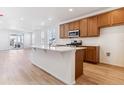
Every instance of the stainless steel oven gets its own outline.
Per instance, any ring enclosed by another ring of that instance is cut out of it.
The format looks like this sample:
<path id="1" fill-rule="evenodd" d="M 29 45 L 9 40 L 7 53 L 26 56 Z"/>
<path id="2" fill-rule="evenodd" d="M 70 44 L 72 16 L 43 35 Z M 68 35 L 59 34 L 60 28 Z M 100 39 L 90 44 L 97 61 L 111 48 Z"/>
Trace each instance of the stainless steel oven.
<path id="1" fill-rule="evenodd" d="M 80 35 L 79 30 L 72 30 L 74 31 L 69 31 L 68 33 L 68 37 L 73 38 L 79 37 L 79 33 Z"/>

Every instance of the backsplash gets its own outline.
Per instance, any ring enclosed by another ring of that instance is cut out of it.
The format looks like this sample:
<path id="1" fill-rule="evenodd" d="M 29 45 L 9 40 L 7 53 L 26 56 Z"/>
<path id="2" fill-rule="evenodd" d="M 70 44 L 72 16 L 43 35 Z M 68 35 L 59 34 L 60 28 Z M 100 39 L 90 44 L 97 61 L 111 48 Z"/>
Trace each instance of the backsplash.
<path id="1" fill-rule="evenodd" d="M 99 37 L 93 37 L 91 38 L 78 38 L 64 39 L 60 39 L 56 42 L 58 43 L 65 44 L 71 42 L 73 40 L 82 40 L 82 45 L 86 46 L 84 45 L 93 46 L 99 46 Z"/>

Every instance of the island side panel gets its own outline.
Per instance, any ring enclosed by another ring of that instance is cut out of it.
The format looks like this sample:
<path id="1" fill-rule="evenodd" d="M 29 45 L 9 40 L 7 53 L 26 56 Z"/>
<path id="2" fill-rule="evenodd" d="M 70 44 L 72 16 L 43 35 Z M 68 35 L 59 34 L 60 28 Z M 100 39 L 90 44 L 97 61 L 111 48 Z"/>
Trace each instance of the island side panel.
<path id="1" fill-rule="evenodd" d="M 82 49 L 80 50 L 76 50 L 75 57 L 75 79 L 76 79 L 82 75 L 83 73 L 83 64 L 84 54 L 84 50 Z"/>
<path id="2" fill-rule="evenodd" d="M 77 51 L 68 51 L 60 52 L 56 51 L 46 50 L 35 48 L 33 48 L 32 51 L 31 56 L 30 58 L 33 64 L 39 67 L 52 75 L 62 81 L 67 84 L 75 84 L 75 52 Z"/>

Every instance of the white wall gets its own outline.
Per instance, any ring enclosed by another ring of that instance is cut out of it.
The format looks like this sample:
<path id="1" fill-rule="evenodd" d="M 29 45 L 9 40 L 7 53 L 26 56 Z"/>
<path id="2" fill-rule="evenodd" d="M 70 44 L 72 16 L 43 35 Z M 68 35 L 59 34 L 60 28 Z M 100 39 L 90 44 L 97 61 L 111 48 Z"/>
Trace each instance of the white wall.
<path id="1" fill-rule="evenodd" d="M 83 45 L 99 46 L 100 46 L 100 61 L 101 63 L 105 63 L 114 65 L 123 66 L 124 68 L 124 25 L 120 25 L 122 26 L 118 26 L 103 28 L 99 31 L 101 32 L 100 37 L 84 38 L 79 38 L 83 41 Z M 65 44 L 71 41 L 69 40 L 71 39 L 58 39 L 58 41 L 57 39 L 58 43 Z M 110 52 L 111 54 L 112 55 L 108 57 L 106 56 L 106 52 Z"/>
<path id="2" fill-rule="evenodd" d="M 120 66 L 124 66 L 124 25 L 122 26 L 118 26 L 112 27 L 101 29 L 101 35 L 99 40 L 100 42 L 100 48 L 101 46 L 100 50 L 101 48 L 100 55 L 100 60 L 102 63 L 106 63 Z M 109 57 L 106 56 L 106 52 L 110 52 L 111 54 L 111 56 Z"/>
<path id="3" fill-rule="evenodd" d="M 32 45 L 40 45 L 41 43 L 41 31 L 36 31 L 32 33 Z"/>
<path id="4" fill-rule="evenodd" d="M 47 45 L 48 44 L 48 40 L 47 36 L 48 34 L 47 33 L 48 29 L 40 29 L 42 30 L 37 30 L 32 33 L 32 45 Z M 44 39 L 43 40 L 43 38 L 44 38 Z"/>
<path id="5" fill-rule="evenodd" d="M 9 48 L 9 32 L 3 30 L 1 31 L 0 32 L 0 50 L 8 50 Z"/>
<path id="6" fill-rule="evenodd" d="M 24 48 L 28 48 L 31 47 L 32 43 L 31 44 L 32 40 L 32 33 L 24 33 Z"/>

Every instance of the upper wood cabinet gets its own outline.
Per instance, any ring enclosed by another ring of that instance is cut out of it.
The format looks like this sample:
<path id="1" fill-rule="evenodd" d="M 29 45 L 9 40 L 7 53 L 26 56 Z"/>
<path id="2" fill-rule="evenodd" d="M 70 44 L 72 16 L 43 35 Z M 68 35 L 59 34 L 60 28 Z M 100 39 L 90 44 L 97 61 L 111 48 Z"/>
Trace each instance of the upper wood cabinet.
<path id="1" fill-rule="evenodd" d="M 84 19 L 80 20 L 80 37 L 85 37 L 89 34 L 87 32 L 88 28 L 87 19 Z"/>
<path id="2" fill-rule="evenodd" d="M 98 15 L 98 27 L 102 27 L 111 26 L 111 12 L 109 12 L 102 14 Z"/>
<path id="3" fill-rule="evenodd" d="M 64 24 L 60 25 L 60 38 L 64 38 L 65 36 L 64 29 L 64 25 L 62 25 Z"/>
<path id="4" fill-rule="evenodd" d="M 64 24 L 64 30 L 65 38 L 69 37 L 68 36 L 69 27 L 69 23 L 65 23 L 67 24 Z"/>
<path id="5" fill-rule="evenodd" d="M 72 23 L 69 23 L 69 28 L 70 32 L 72 30 L 74 30 L 74 22 L 70 22 Z"/>
<path id="6" fill-rule="evenodd" d="M 75 21 L 73 24 L 73 30 L 79 30 L 80 28 L 80 21 Z"/>
<path id="7" fill-rule="evenodd" d="M 94 16 L 92 17 L 80 20 L 80 37 L 88 37 L 99 36 L 98 24 L 97 20 L 97 16 Z"/>
<path id="8" fill-rule="evenodd" d="M 119 9 L 112 11 L 112 25 L 120 24 L 124 23 L 124 8 L 120 8 L 122 9 Z"/>
<path id="9" fill-rule="evenodd" d="M 88 34 L 89 38 L 91 36 L 99 36 L 99 33 L 97 20 L 97 16 L 93 16 L 93 17 L 88 18 Z"/>
<path id="10" fill-rule="evenodd" d="M 119 8 L 121 9 L 117 9 L 106 13 L 100 14 L 96 16 L 91 17 L 82 19 L 77 21 L 75 21 L 61 25 L 60 26 L 60 38 L 67 38 L 68 36 L 68 31 L 75 30 L 80 30 L 80 37 L 95 37 L 100 35 L 100 28 L 114 25 L 123 24 L 124 24 L 124 8 Z"/>
<path id="11" fill-rule="evenodd" d="M 98 15 L 98 26 L 101 27 L 105 27 L 114 25 L 123 24 L 124 22 L 124 8 L 120 8 L 122 9 L 113 10 L 113 11 L 102 14 Z"/>
<path id="12" fill-rule="evenodd" d="M 79 30 L 80 28 L 80 21 L 73 21 L 75 22 L 70 22 L 69 24 L 69 28 L 70 32 L 72 30 Z"/>

